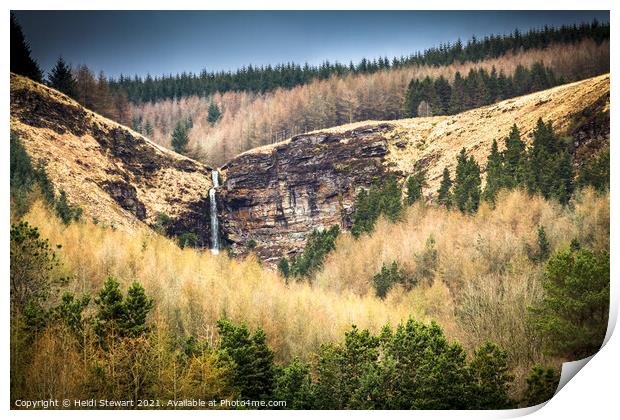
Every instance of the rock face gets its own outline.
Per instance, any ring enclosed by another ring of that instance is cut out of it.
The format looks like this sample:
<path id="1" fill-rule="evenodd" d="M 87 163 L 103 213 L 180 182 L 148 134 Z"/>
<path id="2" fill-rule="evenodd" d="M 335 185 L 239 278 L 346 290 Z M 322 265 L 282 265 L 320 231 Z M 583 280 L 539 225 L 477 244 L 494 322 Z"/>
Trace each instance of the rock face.
<path id="1" fill-rule="evenodd" d="M 90 217 L 104 224 L 118 228 L 131 229 L 145 224 L 174 236 L 190 231 L 197 235 L 199 244 L 207 245 L 210 232 L 209 221 L 208 189 L 212 187 L 211 168 L 156 145 L 132 130 L 97 115 L 61 93 L 25 78 L 11 74 L 11 131 L 19 137 L 34 163 L 44 166 L 57 193 L 61 190 L 65 191 L 68 201 L 83 208 L 85 217 Z"/>
<path id="2" fill-rule="evenodd" d="M 221 203 L 221 224 L 224 237 L 232 246 L 234 250 L 242 253 L 255 245 L 255 252 L 267 262 L 272 262 L 286 255 L 303 249 L 307 235 L 314 229 L 328 228 L 336 224 L 344 228 L 350 227 L 355 197 L 360 188 L 370 186 L 375 178 L 385 176 L 387 172 L 384 159 L 388 151 L 387 141 L 384 135 L 391 127 L 387 124 L 380 124 L 372 127 L 360 128 L 340 134 L 319 133 L 296 136 L 290 141 L 269 149 L 240 155 L 222 168 L 224 179 L 220 197 Z"/>

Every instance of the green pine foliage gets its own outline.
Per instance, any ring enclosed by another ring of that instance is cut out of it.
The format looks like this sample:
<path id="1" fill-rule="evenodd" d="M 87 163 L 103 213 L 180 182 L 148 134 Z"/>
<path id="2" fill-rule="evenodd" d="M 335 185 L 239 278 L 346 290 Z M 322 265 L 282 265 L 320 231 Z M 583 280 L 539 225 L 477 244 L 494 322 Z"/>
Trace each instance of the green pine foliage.
<path id="1" fill-rule="evenodd" d="M 287 258 L 286 257 L 282 257 L 279 261 L 277 265 L 278 270 L 282 276 L 286 279 L 288 279 L 290 275 L 290 266 Z"/>
<path id="2" fill-rule="evenodd" d="M 41 238 L 38 228 L 32 226 L 25 220 L 10 226 L 10 291 L 11 315 L 22 312 L 28 304 L 41 305 L 49 295 L 54 278 L 54 271 L 59 264 L 59 260 L 48 240 Z"/>
<path id="3" fill-rule="evenodd" d="M 490 154 L 489 153 L 486 169 L 486 184 L 483 195 L 485 200 L 490 203 L 494 203 L 496 195 L 502 186 L 503 176 L 502 157 L 498 148 L 497 141 L 494 139 L 492 146 Z"/>
<path id="4" fill-rule="evenodd" d="M 379 297 L 383 299 L 394 284 L 400 284 L 407 288 L 411 288 L 417 284 L 417 279 L 412 278 L 399 266 L 398 262 L 394 261 L 392 263 L 387 265 L 384 263 L 380 271 L 373 276 L 372 282 L 375 288 L 376 294 Z"/>
<path id="5" fill-rule="evenodd" d="M 73 75 L 71 67 L 67 64 L 61 56 L 58 59 L 55 66 L 51 71 L 49 75 L 49 85 L 53 88 L 71 97 L 75 97 L 77 92 L 77 83 Z"/>
<path id="6" fill-rule="evenodd" d="M 339 225 L 335 225 L 324 231 L 314 230 L 309 236 L 304 251 L 293 258 L 290 263 L 284 258 L 285 264 L 281 262 L 278 266 L 288 271 L 282 271 L 286 278 L 291 277 L 301 278 L 313 275 L 317 270 L 321 268 L 328 253 L 335 249 L 335 243 L 340 233 Z"/>
<path id="7" fill-rule="evenodd" d="M 239 390 L 243 398 L 258 400 L 272 398 L 275 386 L 276 370 L 274 363 L 274 352 L 267 346 L 265 333 L 259 327 L 252 335 L 245 324 L 235 324 L 228 320 L 224 319 L 219 321 L 217 325 L 220 338 L 220 350 L 234 362 L 235 366 L 233 377 L 233 383 Z"/>
<path id="8" fill-rule="evenodd" d="M 426 171 L 417 171 L 410 175 L 407 181 L 407 204 L 411 205 L 417 202 L 423 198 L 423 188 L 427 186 L 426 177 Z"/>
<path id="9" fill-rule="evenodd" d="M 69 225 L 72 221 L 79 221 L 82 215 L 83 210 L 78 206 L 73 206 L 69 204 L 67 200 L 65 191 L 61 189 L 58 199 L 56 200 L 55 207 L 56 213 L 65 225 Z"/>
<path id="10" fill-rule="evenodd" d="M 428 76 L 424 79 L 412 79 L 408 86 L 403 107 L 403 112 L 406 117 L 420 117 L 425 116 L 454 114 L 493 103 L 508 98 L 522 95 L 549 88 L 560 84 L 564 81 L 556 77 L 551 69 L 538 62 L 527 68 L 519 64 L 513 76 L 507 76 L 502 72 L 498 73 L 494 66 L 489 73 L 484 69 L 471 69 L 465 78 L 457 71 L 452 85 L 442 76 L 433 81 Z M 420 113 L 421 108 L 430 112 Z"/>
<path id="11" fill-rule="evenodd" d="M 126 299 L 120 288 L 119 282 L 114 277 L 108 277 L 98 295 L 94 300 L 97 307 L 97 311 L 94 320 L 95 330 L 103 342 L 106 338 L 127 337 L 136 337 L 148 332 L 147 318 L 150 311 L 153 307 L 153 300 L 147 296 L 143 287 L 135 282 L 129 287 Z"/>
<path id="12" fill-rule="evenodd" d="M 567 204 L 573 190 L 572 155 L 567 144 L 557 137 L 550 122 L 546 123 L 540 118 L 533 134 L 533 140 L 531 148 L 527 151 L 527 159 L 525 171 L 525 185 L 530 193 L 539 193 L 547 199 L 554 198 L 558 200 L 563 204 Z"/>
<path id="13" fill-rule="evenodd" d="M 68 203 L 65 192 L 61 190 L 57 199 L 54 193 L 54 189 L 43 166 L 35 168 L 21 141 L 15 133 L 11 133 L 10 140 L 10 185 L 11 209 L 15 217 L 20 217 L 26 213 L 35 197 L 39 194 L 44 199 L 45 203 L 54 209 L 58 217 L 67 225 L 73 221 L 77 221 L 81 218 L 82 210 L 79 206 L 73 206 Z"/>
<path id="14" fill-rule="evenodd" d="M 442 174 L 442 179 L 439 188 L 437 192 L 438 196 L 438 203 L 446 208 L 450 208 L 452 204 L 452 193 L 451 195 L 452 182 L 449 171 L 447 167 L 445 167 Z"/>
<path id="15" fill-rule="evenodd" d="M 537 365 L 532 368 L 531 372 L 526 381 L 527 385 L 522 401 L 522 404 L 527 407 L 538 405 L 551 399 L 554 395 L 559 384 L 560 376 L 554 368 L 547 368 Z"/>
<path id="16" fill-rule="evenodd" d="M 479 166 L 473 157 L 468 157 L 463 147 L 457 160 L 456 174 L 453 189 L 453 200 L 456 207 L 462 212 L 472 213 L 476 212 L 480 204 L 481 190 L 480 170 Z"/>
<path id="17" fill-rule="evenodd" d="M 590 185 L 594 187 L 598 191 L 605 191 L 609 189 L 610 183 L 610 150 L 608 146 L 596 156 L 593 158 L 584 162 L 579 170 L 577 185 L 580 187 L 584 187 Z"/>
<path id="18" fill-rule="evenodd" d="M 521 139 L 520 131 L 515 123 L 505 141 L 505 148 L 502 154 L 502 176 L 501 187 L 509 189 L 513 189 L 522 184 L 523 183 L 525 160 L 526 159 L 525 152 L 526 147 L 524 142 Z"/>
<path id="19" fill-rule="evenodd" d="M 572 360 L 579 359 L 592 355 L 600 348 L 606 333 L 609 308 L 610 288 L 610 261 L 608 252 L 595 252 L 586 248 L 568 248 L 557 252 L 547 261 L 543 285 L 546 294 L 541 303 L 531 309 L 531 323 L 543 339 L 547 353 L 567 357 Z"/>
<path id="20" fill-rule="evenodd" d="M 465 352 L 458 343 L 450 343 L 436 323 L 423 324 L 410 319 L 393 330 L 386 326 L 379 336 L 373 336 L 367 330 L 359 331 L 355 326 L 346 334 L 344 344 L 324 345 L 320 351 L 314 388 L 316 408 L 332 409 L 487 409 L 512 407 L 513 403 L 508 396 L 508 389 L 513 377 L 507 371 L 506 353 L 492 344 L 486 344 L 475 353 L 472 363 L 468 364 Z"/>
<path id="21" fill-rule="evenodd" d="M 508 354 L 493 343 L 487 342 L 476 351 L 470 365 L 471 372 L 474 383 L 476 397 L 474 403 L 481 409 L 503 409 L 512 407 L 515 403 L 509 396 L 509 386 L 515 377 L 509 372 L 507 358 L 508 360 Z"/>
<path id="22" fill-rule="evenodd" d="M 274 394 L 274 399 L 287 402 L 286 409 L 312 409 L 314 405 L 312 383 L 309 364 L 301 361 L 296 356 L 289 365 L 282 368 L 276 379 Z"/>
<path id="23" fill-rule="evenodd" d="M 218 122 L 221 117 L 221 113 L 220 109 L 216 103 L 215 102 L 211 102 L 208 109 L 208 113 L 207 118 L 210 125 L 214 125 Z"/>
<path id="24" fill-rule="evenodd" d="M 189 130 L 187 122 L 180 121 L 176 125 L 173 132 L 172 137 L 171 143 L 174 151 L 178 153 L 182 154 L 187 152 L 187 146 L 189 142 L 188 130 Z"/>
<path id="25" fill-rule="evenodd" d="M 362 190 L 357 197 L 355 207 L 355 211 L 351 228 L 351 232 L 357 239 L 361 234 L 372 232 L 379 217 L 383 215 L 387 219 L 392 222 L 399 220 L 402 214 L 403 210 L 401 199 L 401 192 L 398 183 L 394 177 L 390 176 L 381 183 L 377 181 L 371 187 L 368 191 Z"/>
<path id="26" fill-rule="evenodd" d="M 528 244 L 526 247 L 526 252 L 530 260 L 535 263 L 542 263 L 546 261 L 550 257 L 551 249 L 550 244 L 547 238 L 546 232 L 543 226 L 539 226 L 537 233 L 537 241 L 535 246 L 533 247 Z"/>

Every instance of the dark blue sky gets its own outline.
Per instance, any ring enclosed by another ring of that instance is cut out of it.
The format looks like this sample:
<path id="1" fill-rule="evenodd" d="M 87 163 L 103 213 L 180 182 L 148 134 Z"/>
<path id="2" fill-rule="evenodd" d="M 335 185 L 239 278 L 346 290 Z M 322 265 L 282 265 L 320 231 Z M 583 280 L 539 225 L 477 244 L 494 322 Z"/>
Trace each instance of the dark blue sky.
<path id="1" fill-rule="evenodd" d="M 490 34 L 510 33 L 516 28 L 524 30 L 534 27 L 578 23 L 596 18 L 605 22 L 609 21 L 609 11 L 494 11 L 490 12 L 404 11 L 286 11 L 282 12 L 264 11 L 154 11 L 21 11 L 15 13 L 31 45 L 34 57 L 45 71 L 50 70 L 60 54 L 73 65 L 85 63 L 94 71 L 102 70 L 111 76 L 152 73 L 156 75 L 187 71 L 198 72 L 204 68 L 211 70 L 233 70 L 247 64 L 275 64 L 289 61 L 316 64 L 326 59 L 348 63 L 350 59 L 356 62 L 363 57 L 394 56 L 406 55 L 440 43 Z"/>

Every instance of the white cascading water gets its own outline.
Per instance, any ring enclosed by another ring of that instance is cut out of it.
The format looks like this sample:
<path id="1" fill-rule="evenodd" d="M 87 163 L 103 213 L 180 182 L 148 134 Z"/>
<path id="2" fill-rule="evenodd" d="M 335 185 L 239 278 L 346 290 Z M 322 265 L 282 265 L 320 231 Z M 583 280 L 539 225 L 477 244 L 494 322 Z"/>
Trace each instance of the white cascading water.
<path id="1" fill-rule="evenodd" d="M 213 186 L 209 191 L 210 215 L 211 242 L 210 247 L 211 253 L 215 255 L 219 254 L 219 224 L 217 212 L 216 190 L 219 186 L 219 175 L 217 171 L 213 169 L 212 174 L 212 178 Z"/>

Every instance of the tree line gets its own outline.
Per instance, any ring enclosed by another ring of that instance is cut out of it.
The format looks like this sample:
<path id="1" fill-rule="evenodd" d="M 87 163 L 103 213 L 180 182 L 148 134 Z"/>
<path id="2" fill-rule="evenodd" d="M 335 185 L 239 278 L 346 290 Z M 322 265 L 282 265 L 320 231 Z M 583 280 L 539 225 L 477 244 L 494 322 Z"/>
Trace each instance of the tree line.
<path id="1" fill-rule="evenodd" d="M 471 109 L 491 104 L 506 99 L 527 94 L 557 86 L 565 83 L 562 77 L 556 77 L 554 71 L 540 62 L 536 62 L 529 68 L 519 64 L 513 74 L 507 75 L 500 69 L 499 74 L 494 66 L 489 73 L 485 68 L 471 69 L 465 78 L 457 71 L 451 84 L 443 75 L 433 80 L 428 76 L 423 79 L 412 79 L 406 91 L 403 109 L 404 116 L 411 117 L 456 114 Z"/>
<path id="2" fill-rule="evenodd" d="M 514 52 L 545 48 L 553 43 L 575 43 L 587 38 L 593 39 L 598 43 L 609 39 L 609 24 L 594 20 L 588 23 L 531 29 L 524 33 L 518 30 L 506 35 L 492 35 L 479 39 L 473 37 L 464 44 L 460 39 L 453 43 L 445 43 L 405 57 L 381 57 L 371 60 L 363 57 L 356 65 L 352 61 L 348 64 L 324 62 L 317 66 L 312 66 L 307 63 L 302 66 L 295 63 L 261 66 L 248 65 L 234 72 L 209 72 L 205 69 L 198 74 L 184 72 L 180 74 L 156 76 L 148 75 L 144 77 L 120 75 L 118 79 L 109 79 L 112 90 L 126 93 L 130 101 L 137 103 L 179 98 L 187 96 L 209 96 L 216 92 L 243 91 L 262 93 L 279 88 L 288 89 L 309 83 L 314 80 L 325 80 L 333 76 L 343 76 L 349 74 L 369 74 L 393 68 L 400 68 L 412 65 L 438 66 L 467 61 L 475 62 L 490 58 L 496 58 L 510 51 Z"/>

